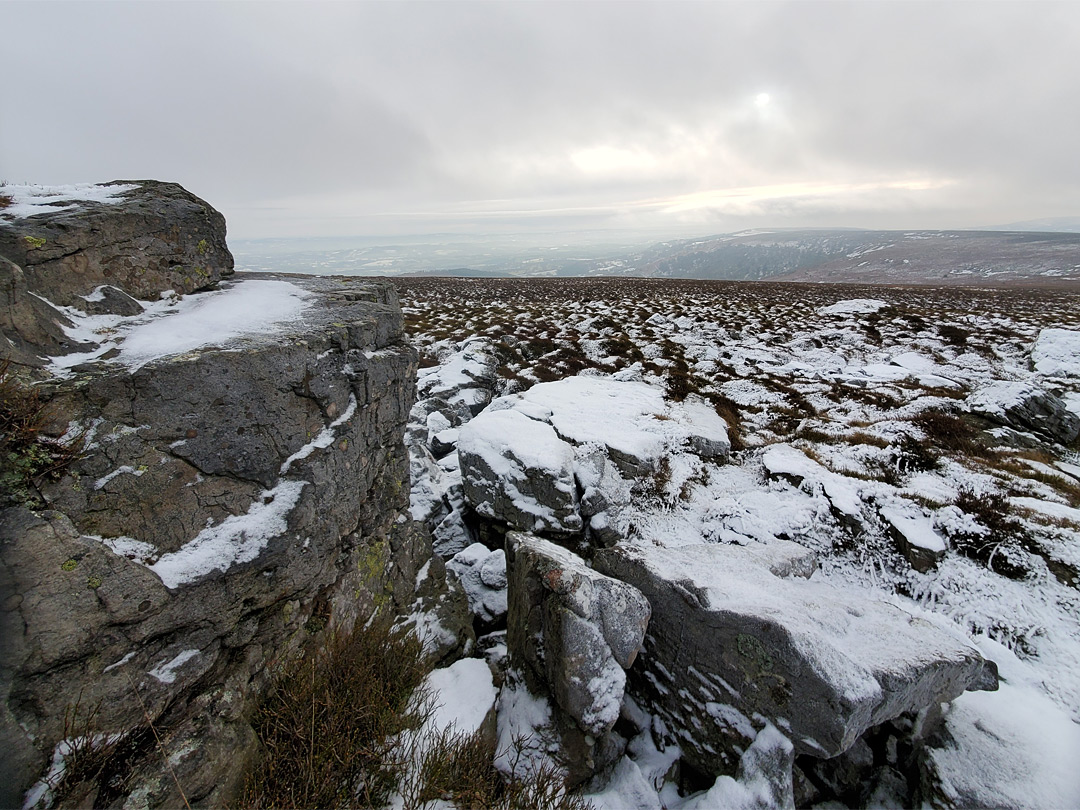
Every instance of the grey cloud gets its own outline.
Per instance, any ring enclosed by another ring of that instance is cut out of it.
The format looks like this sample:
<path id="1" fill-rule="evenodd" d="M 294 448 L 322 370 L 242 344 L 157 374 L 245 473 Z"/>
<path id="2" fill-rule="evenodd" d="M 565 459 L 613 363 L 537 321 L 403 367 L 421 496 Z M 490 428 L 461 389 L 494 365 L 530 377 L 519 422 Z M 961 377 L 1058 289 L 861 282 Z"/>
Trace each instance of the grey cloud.
<path id="1" fill-rule="evenodd" d="M 1063 3 L 544 3 L 182 4 L 0 4 L 0 23 L 10 32 L 5 56 L 19 78 L 0 87 L 0 139 L 0 179 L 62 182 L 146 176 L 176 179 L 217 203 L 252 236 L 261 228 L 287 229 L 291 210 L 297 227 L 411 229 L 451 211 L 445 222 L 468 228 L 467 210 L 480 211 L 470 226 L 576 220 L 583 228 L 626 221 L 664 227 L 664 218 L 640 202 L 730 187 L 788 184 L 884 184 L 880 193 L 768 199 L 754 216 L 702 210 L 693 221 L 701 226 L 786 224 L 950 226 L 1074 213 L 1080 193 L 1080 162 L 1073 157 L 1080 128 L 1079 5 Z M 926 191 L 897 191 L 887 184 L 904 179 L 953 183 Z M 496 215 L 500 207 L 549 209 L 547 216 Z M 754 108 L 758 93 L 769 93 L 770 105 Z"/>

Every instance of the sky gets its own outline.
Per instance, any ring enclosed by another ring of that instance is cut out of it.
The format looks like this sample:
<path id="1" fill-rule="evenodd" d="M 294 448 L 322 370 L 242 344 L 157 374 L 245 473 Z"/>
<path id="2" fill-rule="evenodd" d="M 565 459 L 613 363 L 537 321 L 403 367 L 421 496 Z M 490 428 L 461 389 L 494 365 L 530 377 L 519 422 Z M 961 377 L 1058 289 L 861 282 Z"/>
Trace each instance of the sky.
<path id="1" fill-rule="evenodd" d="M 178 182 L 225 213 L 233 237 L 374 236 L 431 233 L 700 235 L 763 227 L 955 228 L 1080 214 L 1080 3 L 1006 2 L 663 2 L 334 3 L 0 2 L 5 74 L 0 84 L 0 181 L 52 184 L 150 178 Z"/>

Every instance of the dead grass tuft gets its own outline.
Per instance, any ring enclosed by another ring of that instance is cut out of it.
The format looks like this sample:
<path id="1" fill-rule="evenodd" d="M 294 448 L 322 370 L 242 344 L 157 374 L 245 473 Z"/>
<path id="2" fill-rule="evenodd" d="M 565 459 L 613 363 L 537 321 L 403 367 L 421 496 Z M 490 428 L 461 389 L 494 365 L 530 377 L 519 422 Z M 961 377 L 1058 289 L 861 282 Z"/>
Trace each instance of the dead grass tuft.
<path id="1" fill-rule="evenodd" d="M 994 454 L 979 440 L 980 432 L 960 416 L 936 410 L 928 410 L 911 418 L 911 423 L 918 427 L 935 449 L 950 453 L 968 456 L 989 457 Z"/>
<path id="2" fill-rule="evenodd" d="M 1027 552 L 1035 550 L 1035 545 L 1023 526 L 1012 514 L 1012 508 L 1005 496 L 994 493 L 979 494 L 969 489 L 962 489 L 955 503 L 958 508 L 972 516 L 987 531 L 983 533 L 953 533 L 950 538 L 957 550 L 966 556 L 981 563 L 997 573 L 1013 579 L 1022 579 L 1031 572 L 1030 561 Z"/>
<path id="3" fill-rule="evenodd" d="M 428 707 L 411 699 L 427 674 L 421 645 L 413 636 L 393 627 L 389 618 L 375 618 L 368 627 L 331 637 L 322 650 L 288 664 L 262 704 L 254 725 L 266 755 L 247 777 L 240 807 L 383 807 L 389 800 L 408 764 L 393 737 L 421 725 Z"/>
<path id="4" fill-rule="evenodd" d="M 551 767 L 539 767 L 506 777 L 495 768 L 497 753 L 493 742 L 481 732 L 466 734 L 451 728 L 435 735 L 422 727 L 434 709 L 434 701 L 422 684 L 430 671 L 416 637 L 394 626 L 390 617 L 376 617 L 366 625 L 358 624 L 352 633 L 333 635 L 322 650 L 287 664 L 270 690 L 253 723 L 265 753 L 248 774 L 238 808 L 366 808 L 386 806 L 397 793 L 405 810 L 419 810 L 441 800 L 463 808 L 498 808 L 502 810 L 586 810 L 590 806 L 579 796 L 568 794 L 563 776 Z"/>

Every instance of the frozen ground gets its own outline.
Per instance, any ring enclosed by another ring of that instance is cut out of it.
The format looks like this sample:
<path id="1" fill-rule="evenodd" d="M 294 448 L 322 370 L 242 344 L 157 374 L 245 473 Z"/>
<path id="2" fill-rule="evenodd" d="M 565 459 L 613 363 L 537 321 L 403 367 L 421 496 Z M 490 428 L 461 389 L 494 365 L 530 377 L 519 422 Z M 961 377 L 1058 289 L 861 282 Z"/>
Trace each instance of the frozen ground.
<path id="1" fill-rule="evenodd" d="M 484 376 L 495 397 L 573 375 L 616 375 L 655 384 L 674 401 L 705 399 L 727 421 L 733 450 L 729 463 L 712 463 L 671 452 L 663 480 L 637 481 L 629 494 L 631 540 L 670 545 L 788 538 L 819 552 L 822 578 L 837 585 L 872 589 L 898 605 L 916 603 L 956 623 L 998 664 L 1004 681 L 999 692 L 966 694 L 946 710 L 945 725 L 953 742 L 934 753 L 939 797 L 955 806 L 1080 807 L 1080 658 L 1080 446 L 1075 438 L 1052 437 L 1050 418 L 1067 426 L 1080 411 L 1080 294 L 1059 290 L 928 289 L 644 280 L 541 280 L 397 279 L 410 335 L 421 351 L 421 392 Z M 661 782 L 655 751 L 639 739 L 596 804 L 600 806 L 710 806 L 712 799 L 752 804 L 752 784 L 719 782 L 708 795 L 679 796 Z M 444 549 L 473 543 L 456 489 L 461 477 L 452 450 L 414 480 L 414 516 L 438 516 Z M 1045 408 L 1025 424 L 1011 416 L 1005 401 L 998 417 L 976 414 L 977 404 L 1003 390 L 1036 390 Z M 415 429 L 439 434 L 448 449 L 458 426 L 429 421 Z M 879 805 L 895 801 L 887 792 L 875 795 Z M 505 694 L 499 705 L 517 705 Z"/>

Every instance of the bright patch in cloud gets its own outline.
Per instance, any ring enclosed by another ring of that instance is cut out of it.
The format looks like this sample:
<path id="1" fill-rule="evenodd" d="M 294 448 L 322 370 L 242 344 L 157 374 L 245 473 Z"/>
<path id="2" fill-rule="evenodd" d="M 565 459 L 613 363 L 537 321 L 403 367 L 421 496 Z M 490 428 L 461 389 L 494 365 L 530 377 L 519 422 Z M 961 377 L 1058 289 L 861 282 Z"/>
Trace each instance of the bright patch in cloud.
<path id="1" fill-rule="evenodd" d="M 662 207 L 664 213 L 675 214 L 707 209 L 727 214 L 738 215 L 753 214 L 766 211 L 771 203 L 790 201 L 802 204 L 820 202 L 843 204 L 845 200 L 865 199 L 869 195 L 891 196 L 889 192 L 922 192 L 936 190 L 951 185 L 951 180 L 924 179 L 859 183 L 825 183 L 805 182 L 710 190 L 670 198 Z"/>

